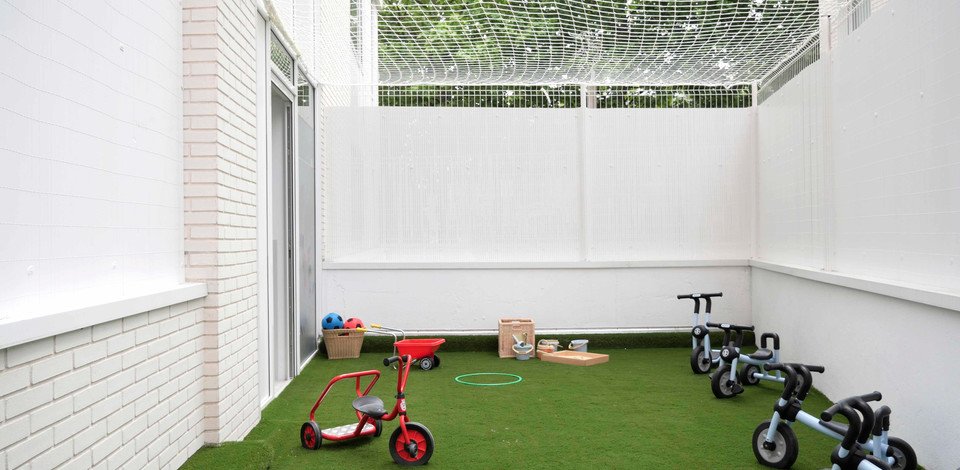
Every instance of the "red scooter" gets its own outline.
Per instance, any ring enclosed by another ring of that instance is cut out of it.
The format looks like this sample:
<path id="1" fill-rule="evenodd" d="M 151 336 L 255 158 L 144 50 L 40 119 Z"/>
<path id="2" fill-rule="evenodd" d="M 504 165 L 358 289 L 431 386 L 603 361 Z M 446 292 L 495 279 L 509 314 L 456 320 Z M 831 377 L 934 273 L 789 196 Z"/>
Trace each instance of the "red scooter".
<path id="1" fill-rule="evenodd" d="M 419 423 L 410 421 L 408 417 L 404 391 L 413 358 L 408 354 L 383 359 L 385 367 L 399 361 L 396 401 L 393 410 L 388 414 L 381 399 L 375 396 L 368 395 L 380 376 L 380 370 L 369 370 L 338 375 L 329 382 L 310 411 L 310 419 L 302 425 L 300 435 L 301 444 L 304 448 L 315 450 L 320 448 L 322 439 L 333 441 L 342 441 L 365 436 L 379 436 L 382 431 L 382 421 L 389 421 L 399 417 L 399 426 L 390 437 L 389 444 L 390 454 L 397 464 L 405 466 L 425 465 L 432 456 L 434 449 L 434 439 L 428 428 Z M 337 381 L 355 378 L 355 387 L 357 398 L 353 400 L 352 405 L 358 418 L 358 422 L 321 430 L 315 421 L 315 412 L 331 388 Z M 361 391 L 361 378 L 367 376 L 373 377 L 369 384 Z"/>

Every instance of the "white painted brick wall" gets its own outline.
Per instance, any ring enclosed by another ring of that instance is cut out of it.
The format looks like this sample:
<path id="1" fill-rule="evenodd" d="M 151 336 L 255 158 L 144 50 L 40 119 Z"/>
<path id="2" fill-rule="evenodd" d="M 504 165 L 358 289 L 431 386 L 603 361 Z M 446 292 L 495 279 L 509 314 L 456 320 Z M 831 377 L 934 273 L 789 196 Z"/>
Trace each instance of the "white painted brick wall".
<path id="1" fill-rule="evenodd" d="M 260 19 L 253 2 L 241 0 L 193 0 L 183 3 L 184 169 L 186 277 L 188 281 L 206 282 L 209 293 L 202 313 L 203 357 L 205 439 L 209 444 L 241 439 L 259 420 L 257 349 L 256 170 L 256 22 Z M 172 393 L 171 400 L 186 401 L 190 398 L 175 391 L 161 389 L 159 394 Z M 192 344 L 180 347 L 181 354 L 193 354 Z M 151 448 L 151 452 L 176 453 L 176 449 Z M 161 355 L 159 368 L 172 358 Z M 163 335 L 166 325 L 161 321 L 159 334 Z"/>
<path id="2" fill-rule="evenodd" d="M 4 131 L 0 162 L 0 276 L 5 281 L 0 293 L 0 320 L 20 318 L 121 298 L 176 285 L 183 280 L 182 256 L 181 61 L 180 2 L 16 2 L 0 2 L 3 34 L 0 39 L 0 126 Z"/>
<path id="3" fill-rule="evenodd" d="M 203 398 L 202 317 L 203 303 L 202 299 L 67 333 L 0 351 L 0 470 L 19 468 L 47 469 L 66 464 L 66 468 L 177 468 L 204 443 Z M 160 337 L 159 333 L 159 321 L 171 322 L 173 327 Z M 149 446 L 155 446 L 154 452 L 141 452 Z"/>

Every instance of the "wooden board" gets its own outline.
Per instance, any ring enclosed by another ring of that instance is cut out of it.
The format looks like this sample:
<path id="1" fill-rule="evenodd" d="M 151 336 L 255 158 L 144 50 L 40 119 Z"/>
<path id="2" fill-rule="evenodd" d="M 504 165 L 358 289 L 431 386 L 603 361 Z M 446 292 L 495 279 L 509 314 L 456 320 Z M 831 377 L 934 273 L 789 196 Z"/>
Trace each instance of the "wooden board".
<path id="1" fill-rule="evenodd" d="M 608 362 L 610 355 L 585 352 L 580 352 L 567 350 L 554 353 L 540 353 L 539 356 L 542 361 L 581 366 L 588 366 Z"/>

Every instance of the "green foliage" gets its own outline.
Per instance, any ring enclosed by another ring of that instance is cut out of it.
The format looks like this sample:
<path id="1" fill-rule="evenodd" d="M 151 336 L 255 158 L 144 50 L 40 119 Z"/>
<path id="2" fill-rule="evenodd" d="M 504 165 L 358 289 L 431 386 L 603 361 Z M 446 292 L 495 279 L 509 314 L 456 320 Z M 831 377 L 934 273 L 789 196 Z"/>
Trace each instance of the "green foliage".
<path id="1" fill-rule="evenodd" d="M 758 2 L 747 0 L 386 0 L 379 8 L 378 24 L 379 60 L 382 68 L 430 81 L 459 76 L 463 83 L 480 81 L 490 83 L 519 71 L 526 83 L 562 83 L 564 77 L 594 77 L 597 84 L 623 73 L 625 64 L 645 63 L 650 70 L 626 72 L 639 73 L 676 72 L 670 60 L 664 60 L 664 54 L 688 50 L 696 52 L 704 62 L 695 66 L 710 67 L 721 57 L 732 56 L 739 76 L 756 72 L 757 67 L 770 66 L 750 57 L 755 49 L 773 45 L 789 45 L 816 30 L 819 0 L 785 0 Z"/>
<path id="2" fill-rule="evenodd" d="M 580 86 L 574 85 L 556 86 L 543 85 L 537 86 L 505 85 L 483 86 L 459 85 L 427 85 L 393 86 L 384 85 L 379 87 L 379 106 L 469 107 L 526 108 L 576 108 L 581 106 Z M 749 107 L 752 103 L 752 94 L 750 85 L 740 85 L 729 87 L 719 87 L 688 85 L 671 86 L 602 86 L 589 88 L 590 92 L 596 94 L 596 108 L 724 108 Z"/>

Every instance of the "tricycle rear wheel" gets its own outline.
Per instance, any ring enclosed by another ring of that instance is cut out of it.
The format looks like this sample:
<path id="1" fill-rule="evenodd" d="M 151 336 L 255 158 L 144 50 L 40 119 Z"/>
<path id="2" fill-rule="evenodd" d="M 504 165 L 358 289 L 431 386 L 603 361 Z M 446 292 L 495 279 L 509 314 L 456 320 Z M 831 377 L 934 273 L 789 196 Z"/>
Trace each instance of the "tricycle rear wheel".
<path id="1" fill-rule="evenodd" d="M 321 446 L 322 440 L 319 427 L 314 421 L 308 421 L 301 426 L 300 437 L 302 447 L 312 450 L 318 450 Z"/>

